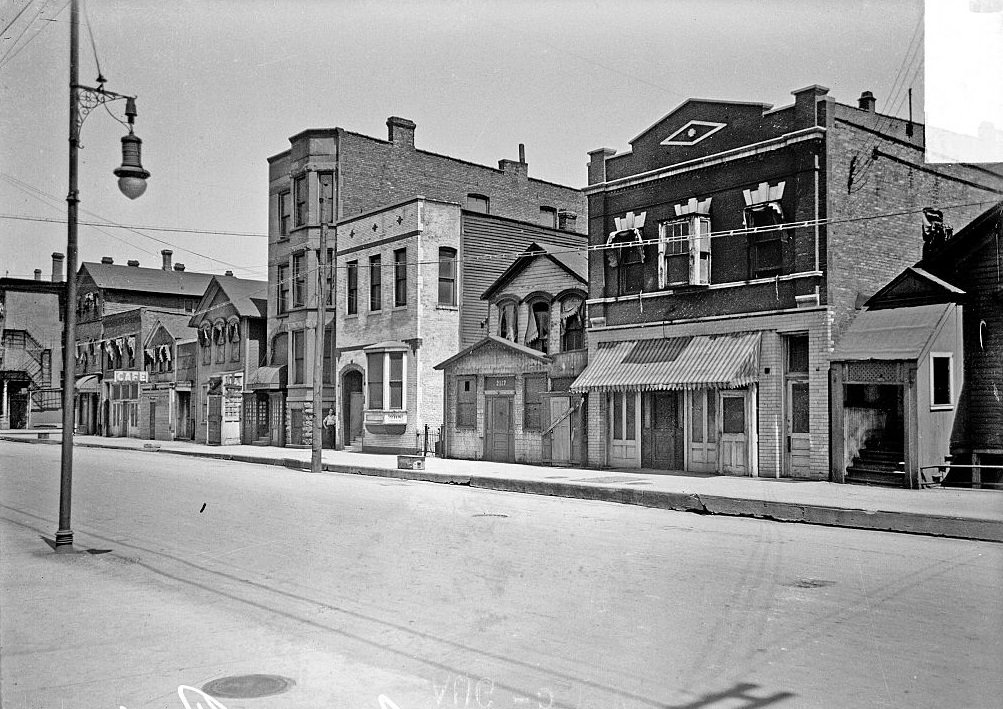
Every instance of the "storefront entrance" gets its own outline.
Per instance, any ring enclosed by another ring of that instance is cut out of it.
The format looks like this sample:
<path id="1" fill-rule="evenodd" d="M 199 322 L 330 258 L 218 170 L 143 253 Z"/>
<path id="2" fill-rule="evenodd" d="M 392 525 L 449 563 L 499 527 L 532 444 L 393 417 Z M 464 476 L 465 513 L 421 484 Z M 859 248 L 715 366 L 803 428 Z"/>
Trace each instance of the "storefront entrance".
<path id="1" fill-rule="evenodd" d="M 736 475 L 748 475 L 750 471 L 749 464 L 749 443 L 748 422 L 750 418 L 748 409 L 749 405 L 749 398 L 745 390 L 721 391 L 721 410 L 722 428 L 720 440 L 720 470 L 725 473 Z"/>
<path id="2" fill-rule="evenodd" d="M 684 434 L 683 423 L 684 417 L 682 405 L 683 397 L 680 392 L 670 391 L 644 393 L 642 405 L 641 450 L 641 467 L 665 470 L 682 470 L 684 466 L 683 445 Z"/>
<path id="3" fill-rule="evenodd" d="M 698 389 L 689 393 L 690 405 L 690 434 L 688 470 L 696 472 L 716 472 L 718 468 L 718 428 L 717 413 L 719 391 L 714 389 Z"/>
<path id="4" fill-rule="evenodd" d="M 485 397 L 486 413 L 485 452 L 483 457 L 487 460 L 510 462 L 514 460 L 513 400 L 510 396 Z"/>
<path id="5" fill-rule="evenodd" d="M 636 468 L 640 466 L 637 426 L 639 397 L 636 392 L 615 392 L 609 395 L 610 420 L 610 434 L 609 465 L 614 468 Z"/>

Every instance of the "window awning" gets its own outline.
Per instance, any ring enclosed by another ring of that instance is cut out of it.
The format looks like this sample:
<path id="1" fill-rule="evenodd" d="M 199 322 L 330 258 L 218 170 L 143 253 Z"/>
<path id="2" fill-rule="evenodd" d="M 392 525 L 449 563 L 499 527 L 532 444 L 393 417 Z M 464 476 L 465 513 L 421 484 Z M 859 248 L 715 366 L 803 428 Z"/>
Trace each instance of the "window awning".
<path id="1" fill-rule="evenodd" d="M 253 390 L 278 390 L 285 389 L 287 384 L 287 368 L 284 364 L 280 366 L 262 366 L 253 371 L 247 381 L 246 388 Z"/>
<path id="2" fill-rule="evenodd" d="M 585 370 L 572 384 L 570 390 L 576 393 L 591 391 L 648 391 L 711 388 L 740 388 L 758 381 L 759 357 L 761 332 L 747 332 L 723 335 L 683 337 L 609 343 L 601 343 Z"/>
<path id="3" fill-rule="evenodd" d="M 79 392 L 100 392 L 100 375 L 96 374 L 90 374 L 79 377 L 76 381 L 75 389 Z"/>
<path id="4" fill-rule="evenodd" d="M 881 360 L 915 360 L 920 357 L 932 338 L 940 329 L 950 310 L 957 307 L 952 303 L 896 308 L 867 310 L 857 315 L 831 356 L 830 361 Z"/>

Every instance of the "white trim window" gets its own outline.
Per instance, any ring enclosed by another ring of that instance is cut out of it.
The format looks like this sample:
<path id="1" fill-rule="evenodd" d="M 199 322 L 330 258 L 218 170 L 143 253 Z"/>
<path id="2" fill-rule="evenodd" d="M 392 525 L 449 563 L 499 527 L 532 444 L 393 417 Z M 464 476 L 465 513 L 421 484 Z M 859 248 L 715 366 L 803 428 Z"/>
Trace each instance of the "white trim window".
<path id="1" fill-rule="evenodd" d="M 407 410 L 407 358 L 405 350 L 398 351 L 385 351 L 367 352 L 368 408 L 372 410 Z"/>
<path id="2" fill-rule="evenodd" d="M 678 219 L 662 222 L 659 226 L 659 242 L 658 279 L 660 288 L 682 285 L 709 285 L 711 264 L 711 231 L 710 218 L 705 215 L 693 215 Z"/>
<path id="3" fill-rule="evenodd" d="M 930 410 L 948 410 L 954 407 L 953 353 L 930 353 Z"/>

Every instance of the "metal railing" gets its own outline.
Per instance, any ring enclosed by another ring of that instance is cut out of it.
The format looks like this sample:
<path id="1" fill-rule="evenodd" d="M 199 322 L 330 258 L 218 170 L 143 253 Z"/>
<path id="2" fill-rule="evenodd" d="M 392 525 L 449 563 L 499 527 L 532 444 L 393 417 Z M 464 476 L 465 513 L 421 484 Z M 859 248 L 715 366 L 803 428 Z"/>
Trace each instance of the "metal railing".
<path id="1" fill-rule="evenodd" d="M 431 455 L 440 456 L 442 447 L 441 436 L 442 427 L 425 425 L 418 428 L 415 433 L 415 453 L 426 456 Z"/>
<path id="2" fill-rule="evenodd" d="M 920 488 L 942 487 L 944 480 L 952 469 L 972 470 L 971 481 L 951 481 L 951 487 L 970 487 L 974 489 L 1003 489 L 1003 483 L 997 482 L 983 482 L 981 472 L 985 469 L 991 469 L 1003 471 L 1003 465 L 983 464 L 964 464 L 944 463 L 944 464 L 924 466 L 920 467 Z M 937 474 L 926 474 L 927 470 L 937 471 Z"/>

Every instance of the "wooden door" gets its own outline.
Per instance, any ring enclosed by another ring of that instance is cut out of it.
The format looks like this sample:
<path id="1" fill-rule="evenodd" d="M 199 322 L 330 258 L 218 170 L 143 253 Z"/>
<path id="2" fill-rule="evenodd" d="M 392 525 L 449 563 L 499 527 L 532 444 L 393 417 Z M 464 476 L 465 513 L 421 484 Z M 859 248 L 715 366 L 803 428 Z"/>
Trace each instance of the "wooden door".
<path id="1" fill-rule="evenodd" d="M 214 394 L 208 396 L 207 437 L 207 443 L 210 445 L 220 445 L 221 443 L 223 396 Z"/>
<path id="2" fill-rule="evenodd" d="M 485 459 L 489 460 L 510 462 L 514 460 L 513 397 L 486 397 L 486 406 Z"/>
<path id="3" fill-rule="evenodd" d="M 689 421 L 689 458 L 685 469 L 697 472 L 712 472 L 718 470 L 718 451 L 717 390 L 701 389 L 690 392 Z"/>
<path id="4" fill-rule="evenodd" d="M 256 419 L 255 433 L 254 437 L 256 440 L 268 437 L 269 433 L 269 425 L 271 418 L 269 402 L 269 396 L 257 396 Z"/>
<path id="5" fill-rule="evenodd" d="M 350 437 L 349 444 L 361 436 L 363 431 L 364 407 L 364 393 L 361 391 L 352 391 L 350 395 L 349 428 Z"/>
<path id="6" fill-rule="evenodd" d="M 748 399 L 746 391 L 721 391 L 721 420 L 720 450 L 721 458 L 721 471 L 729 474 L 744 475 L 749 474 L 748 447 L 749 436 L 748 427 Z"/>
<path id="7" fill-rule="evenodd" d="M 609 438 L 610 442 L 609 459 L 609 466 L 616 468 L 640 468 L 640 448 L 638 444 L 638 429 L 637 425 L 639 404 L 640 398 L 637 392 L 615 392 L 609 395 Z"/>
<path id="8" fill-rule="evenodd" d="M 810 472 L 810 459 L 811 445 L 809 429 L 810 414 L 809 405 L 809 383 L 805 380 L 788 380 L 787 385 L 786 410 L 786 456 L 785 475 L 797 477 L 806 477 Z"/>
<path id="9" fill-rule="evenodd" d="M 652 392 L 645 395 L 642 410 L 642 467 L 666 470 L 682 470 L 684 465 L 683 448 L 683 424 L 682 397 L 679 392 L 668 391 L 664 392 Z"/>
<path id="10" fill-rule="evenodd" d="M 553 396 L 549 398 L 550 422 L 563 418 L 553 429 L 551 433 L 551 462 L 555 464 L 569 464 L 572 459 L 572 427 L 571 416 L 565 415 L 570 407 L 570 397 L 564 396 Z"/>

